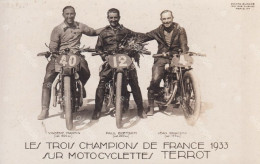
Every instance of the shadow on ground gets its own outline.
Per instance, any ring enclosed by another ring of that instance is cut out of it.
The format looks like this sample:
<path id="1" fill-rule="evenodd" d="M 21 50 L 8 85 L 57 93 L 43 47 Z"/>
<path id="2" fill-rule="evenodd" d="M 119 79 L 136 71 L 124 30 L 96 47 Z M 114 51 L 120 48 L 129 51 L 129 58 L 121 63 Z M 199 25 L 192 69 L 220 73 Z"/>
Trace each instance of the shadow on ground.
<path id="1" fill-rule="evenodd" d="M 177 108 L 173 106 L 175 105 L 171 104 L 164 110 L 160 111 L 158 106 L 155 102 L 155 108 L 154 115 L 156 115 L 156 113 L 160 113 L 164 114 L 168 116 L 181 116 L 185 117 L 184 116 L 183 110 L 180 105 L 178 108 Z M 209 102 L 201 102 L 201 106 L 200 113 L 201 114 L 205 113 L 206 111 L 213 108 L 213 104 Z M 145 99 L 144 104 L 145 109 L 147 109 L 148 105 L 148 100 L 146 100 Z"/>
<path id="2" fill-rule="evenodd" d="M 99 120 L 103 118 L 106 117 L 113 117 L 114 124 L 116 127 L 115 108 L 111 106 L 109 110 L 107 111 L 105 111 L 104 107 L 102 110 L 101 117 L 97 120 L 92 120 L 92 115 L 95 107 L 94 100 L 95 99 L 89 99 L 87 100 L 86 100 L 83 106 L 82 106 L 78 112 L 74 113 L 73 117 L 74 123 L 73 121 L 74 126 L 73 130 L 76 131 L 80 131 L 88 128 L 99 122 Z M 140 120 L 140 119 L 137 115 L 137 109 L 134 101 L 132 99 L 129 103 L 129 110 L 128 110 L 123 114 L 122 123 L 122 129 L 126 129 L 135 126 Z"/>
<path id="3" fill-rule="evenodd" d="M 80 110 L 73 114 L 73 127 L 74 125 L 73 131 L 81 131 L 90 127 L 99 122 L 99 120 L 92 120 L 91 118 L 95 107 L 94 100 L 95 99 L 86 99 L 88 100 L 84 100 L 84 104 L 80 109 Z M 129 105 L 129 109 L 123 114 L 122 123 L 122 129 L 127 129 L 132 127 L 138 124 L 138 123 L 141 119 L 137 115 L 137 108 L 135 102 L 132 100 L 130 100 Z M 184 117 L 184 115 L 183 111 L 181 107 L 175 108 L 172 104 L 168 106 L 165 110 L 159 110 L 159 106 L 155 103 L 155 108 L 154 115 L 152 116 L 147 116 L 150 117 L 156 117 L 157 114 L 160 113 L 170 117 L 174 117 L 179 116 Z M 105 117 L 113 117 L 112 122 L 113 120 L 116 127 L 115 109 L 112 105 L 108 111 L 106 111 L 102 109 L 101 117 L 98 119 L 101 119 Z M 201 102 L 201 109 L 200 114 L 207 112 L 205 111 L 213 108 L 213 104 L 211 103 L 205 102 Z M 145 110 L 147 110 L 148 104 L 148 100 L 144 100 L 144 106 Z M 55 114 L 48 117 L 51 117 L 49 118 L 58 116 L 62 117 L 63 114 Z"/>

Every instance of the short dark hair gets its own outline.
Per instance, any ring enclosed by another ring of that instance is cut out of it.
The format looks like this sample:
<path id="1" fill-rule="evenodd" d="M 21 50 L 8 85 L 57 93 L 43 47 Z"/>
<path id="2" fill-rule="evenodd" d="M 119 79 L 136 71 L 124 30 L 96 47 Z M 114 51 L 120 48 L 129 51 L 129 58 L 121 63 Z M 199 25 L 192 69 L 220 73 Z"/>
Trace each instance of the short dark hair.
<path id="1" fill-rule="evenodd" d="M 112 8 L 108 10 L 107 13 L 107 18 L 109 15 L 109 13 L 117 13 L 120 18 L 120 13 L 118 9 L 114 8 Z"/>
<path id="2" fill-rule="evenodd" d="M 65 10 L 71 8 L 74 10 L 75 13 L 75 8 L 72 6 L 65 6 L 63 9 L 63 14 Z"/>
<path id="3" fill-rule="evenodd" d="M 162 14 L 169 12 L 170 12 L 172 17 L 174 18 L 174 17 L 171 10 L 165 10 L 161 12 L 160 17 L 162 17 Z"/>

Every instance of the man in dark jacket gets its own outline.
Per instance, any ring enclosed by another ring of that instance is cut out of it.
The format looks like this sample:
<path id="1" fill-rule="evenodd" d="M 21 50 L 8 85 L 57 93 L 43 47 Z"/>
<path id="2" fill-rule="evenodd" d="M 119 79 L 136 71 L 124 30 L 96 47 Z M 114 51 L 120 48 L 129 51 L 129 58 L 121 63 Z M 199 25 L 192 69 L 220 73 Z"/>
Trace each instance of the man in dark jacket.
<path id="1" fill-rule="evenodd" d="M 159 57 L 154 59 L 154 64 L 152 68 L 152 77 L 149 88 L 148 89 L 148 99 L 149 107 L 147 115 L 153 115 L 154 111 L 154 94 L 158 91 L 161 80 L 164 76 L 165 70 L 164 68 L 167 63 L 170 63 L 171 54 L 175 54 L 179 52 L 180 50 L 185 53 L 189 49 L 187 45 L 187 38 L 186 33 L 184 28 L 180 27 L 177 23 L 173 22 L 173 17 L 174 19 L 172 12 L 169 10 L 164 10 L 161 14 L 161 18 L 162 24 L 156 29 L 146 34 L 146 38 L 145 36 L 141 41 L 142 42 L 150 41 L 155 39 L 158 43 L 158 49 L 157 54 L 164 54 L 165 57 L 169 56 L 168 57 L 168 58 Z"/>
<path id="2" fill-rule="evenodd" d="M 106 26 L 104 30 L 99 35 L 96 47 L 96 51 L 101 53 L 106 52 L 110 53 L 117 52 L 117 51 L 122 40 L 132 37 L 137 37 L 139 33 L 136 33 L 126 28 L 119 24 L 120 17 L 120 13 L 118 9 L 113 8 L 107 11 L 107 17 L 110 24 L 109 26 Z M 95 105 L 95 109 L 93 114 L 92 119 L 95 120 L 99 119 L 104 99 L 105 87 L 106 83 L 112 78 L 112 73 L 111 69 L 109 65 L 107 65 L 101 70 L 100 75 L 100 79 L 96 92 Z M 144 111 L 141 92 L 138 82 L 137 73 L 134 65 L 132 64 L 128 74 L 129 78 L 129 84 L 131 87 L 134 99 L 137 105 L 138 111 L 138 116 L 142 118 L 146 118 L 146 114 Z M 105 56 L 101 56 L 104 61 Z M 127 101 L 129 100 L 124 100 Z"/>

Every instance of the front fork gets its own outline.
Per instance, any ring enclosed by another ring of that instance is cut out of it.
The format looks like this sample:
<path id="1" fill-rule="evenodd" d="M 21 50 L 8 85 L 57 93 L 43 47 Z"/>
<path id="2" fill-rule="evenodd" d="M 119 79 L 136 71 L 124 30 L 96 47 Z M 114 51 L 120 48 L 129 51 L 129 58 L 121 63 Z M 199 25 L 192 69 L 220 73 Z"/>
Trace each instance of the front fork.
<path id="1" fill-rule="evenodd" d="M 127 110 L 129 106 L 129 101 L 130 93 L 132 93 L 128 91 L 127 87 L 129 79 L 128 73 L 129 72 L 122 69 L 116 69 L 113 74 L 112 80 L 113 85 L 112 85 L 114 89 L 114 93 L 116 93 L 116 84 L 115 86 L 117 79 L 117 73 L 122 73 L 122 81 L 121 96 L 121 100 L 123 100 L 124 110 L 126 109 Z M 112 103 L 113 101 L 115 106 L 115 97 L 113 97 L 113 100 Z"/>

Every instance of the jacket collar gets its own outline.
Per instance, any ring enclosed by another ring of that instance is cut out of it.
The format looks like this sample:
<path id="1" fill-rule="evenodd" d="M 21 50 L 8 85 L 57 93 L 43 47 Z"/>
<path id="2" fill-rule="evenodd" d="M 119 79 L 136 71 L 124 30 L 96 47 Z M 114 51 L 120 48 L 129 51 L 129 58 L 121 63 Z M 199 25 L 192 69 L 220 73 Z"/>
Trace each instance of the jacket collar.
<path id="1" fill-rule="evenodd" d="M 122 30 L 124 28 L 122 24 L 121 24 L 115 28 L 111 27 L 113 26 L 108 25 L 105 27 L 106 29 L 117 30 Z"/>
<path id="2" fill-rule="evenodd" d="M 179 25 L 177 23 L 173 22 L 174 27 L 173 30 L 171 41 L 170 46 L 172 44 L 174 39 L 178 32 Z M 164 43 L 164 44 L 168 46 L 166 42 L 164 32 L 164 27 L 162 23 L 159 27 L 159 34 L 162 39 Z"/>
<path id="3" fill-rule="evenodd" d="M 62 24 L 62 28 L 64 31 L 64 32 L 69 28 L 74 28 L 79 29 L 79 23 L 74 21 L 73 25 L 69 26 L 71 25 L 69 25 L 64 21 Z"/>

